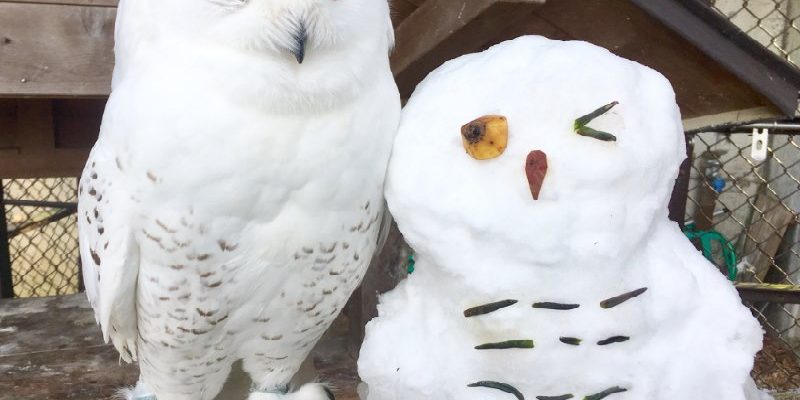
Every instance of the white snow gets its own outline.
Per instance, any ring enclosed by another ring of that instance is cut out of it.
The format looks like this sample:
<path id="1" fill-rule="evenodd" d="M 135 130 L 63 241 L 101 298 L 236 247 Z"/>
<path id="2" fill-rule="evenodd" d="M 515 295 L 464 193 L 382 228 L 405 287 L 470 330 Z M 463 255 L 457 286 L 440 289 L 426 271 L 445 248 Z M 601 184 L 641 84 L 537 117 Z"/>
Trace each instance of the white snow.
<path id="1" fill-rule="evenodd" d="M 538 37 L 524 37 L 446 63 L 420 84 L 405 109 L 390 167 L 386 191 L 389 206 L 403 234 L 417 253 L 416 273 L 381 300 L 378 318 L 369 323 L 359 362 L 359 373 L 369 387 L 369 400 L 514 400 L 515 396 L 496 389 L 466 386 L 477 381 L 496 381 L 514 386 L 526 399 L 572 394 L 576 400 L 617 386 L 628 391 L 607 396 L 612 400 L 736 400 L 756 396 L 748 375 L 763 335 L 760 326 L 741 303 L 732 285 L 696 251 L 667 216 L 667 205 L 677 170 L 685 154 L 680 115 L 670 83 L 657 72 L 586 43 L 552 41 Z M 508 149 L 497 159 L 477 161 L 464 152 L 459 127 L 487 113 L 507 116 L 510 128 Z M 605 142 L 573 133 L 573 120 L 615 100 L 620 105 L 588 126 L 617 135 L 618 142 Z M 549 167 L 538 202 L 532 199 L 524 169 L 527 155 L 535 149 L 547 153 Z M 515 339 L 534 339 L 534 349 L 475 350 L 476 345 Z M 462 313 L 467 308 L 507 299 L 519 300 L 515 305 L 468 319 Z M 644 287 L 644 293 L 613 308 L 601 309 L 599 301 Z M 579 303 L 578 308 L 566 311 L 532 308 L 534 302 Z M 613 336 L 628 336 L 631 340 L 600 346 L 597 342 Z M 579 347 L 560 342 L 559 337 L 581 338 Z"/>

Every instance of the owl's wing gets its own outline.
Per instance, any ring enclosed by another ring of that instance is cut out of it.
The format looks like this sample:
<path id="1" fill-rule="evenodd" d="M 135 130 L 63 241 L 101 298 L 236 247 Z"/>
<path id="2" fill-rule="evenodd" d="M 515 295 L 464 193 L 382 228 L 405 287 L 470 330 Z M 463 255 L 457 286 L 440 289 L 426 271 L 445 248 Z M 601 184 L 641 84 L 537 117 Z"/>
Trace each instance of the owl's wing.
<path id="1" fill-rule="evenodd" d="M 138 270 L 138 247 L 130 227 L 129 213 L 131 198 L 125 189 L 123 172 L 118 164 L 116 156 L 103 147 L 102 142 L 98 142 L 92 152 L 82 175 L 79 187 L 78 222 L 82 268 L 87 295 L 94 310 L 97 321 L 101 326 L 105 342 L 112 342 L 126 362 L 136 360 L 137 319 L 136 310 L 136 293 Z"/>

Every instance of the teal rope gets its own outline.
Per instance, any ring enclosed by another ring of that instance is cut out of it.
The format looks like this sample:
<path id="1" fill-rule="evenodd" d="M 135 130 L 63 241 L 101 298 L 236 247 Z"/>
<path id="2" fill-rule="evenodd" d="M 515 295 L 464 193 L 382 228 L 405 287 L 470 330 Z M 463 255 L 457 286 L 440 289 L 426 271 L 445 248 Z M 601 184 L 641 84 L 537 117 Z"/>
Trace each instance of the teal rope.
<path id="1" fill-rule="evenodd" d="M 698 231 L 695 224 L 687 224 L 684 229 L 684 233 L 689 240 L 699 239 L 704 257 L 713 263 L 712 246 L 712 242 L 718 242 L 722 248 L 723 256 L 727 272 L 727 276 L 730 281 L 735 281 L 738 275 L 737 262 L 737 257 L 734 246 L 720 233 L 714 230 L 702 231 Z"/>

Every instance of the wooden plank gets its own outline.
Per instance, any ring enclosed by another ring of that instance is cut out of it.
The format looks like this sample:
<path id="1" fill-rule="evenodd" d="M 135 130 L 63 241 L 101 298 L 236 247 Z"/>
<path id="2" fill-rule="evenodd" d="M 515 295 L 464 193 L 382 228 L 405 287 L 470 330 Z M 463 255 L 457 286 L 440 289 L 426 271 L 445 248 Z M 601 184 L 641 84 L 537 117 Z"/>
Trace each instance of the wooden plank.
<path id="1" fill-rule="evenodd" d="M 0 378 L 0 399 L 67 399 L 71 398 L 88 399 L 113 399 L 114 392 L 124 385 L 130 385 L 136 381 L 139 369 L 133 365 L 120 365 L 118 355 L 111 345 L 103 345 L 101 334 L 84 294 L 70 296 L 0 301 L 0 342 L 4 344 L 0 350 Z"/>
<path id="2" fill-rule="evenodd" d="M 427 0 L 396 28 L 397 45 L 392 57 L 391 63 L 402 97 L 408 97 L 415 86 L 429 72 L 445 61 L 463 54 L 477 50 L 489 40 L 497 31 L 514 22 L 522 19 L 537 7 L 541 6 L 545 0 Z"/>
<path id="3" fill-rule="evenodd" d="M 111 345 L 103 344 L 100 329 L 96 326 L 93 313 L 84 294 L 44 298 L 0 300 L 0 363 L 0 400 L 43 400 L 64 399 L 107 400 L 118 399 L 117 389 L 135 384 L 139 373 L 137 365 L 120 364 L 118 355 Z M 330 384 L 337 400 L 357 400 L 356 387 L 358 383 L 355 359 L 346 354 L 346 320 L 340 316 L 310 354 L 319 376 L 318 381 Z M 239 362 L 234 367 L 234 379 L 227 382 L 228 394 L 233 394 L 236 385 L 246 392 L 250 389 L 249 377 L 242 375 Z M 247 392 L 237 396 L 218 396 L 216 400 L 245 399 Z"/>
<path id="4" fill-rule="evenodd" d="M 537 12 L 534 11 L 521 21 L 515 24 L 509 25 L 506 29 L 499 31 L 499 34 L 489 42 L 484 45 L 484 49 L 489 47 L 494 44 L 513 39 L 521 36 L 534 34 L 543 36 L 553 40 L 574 40 L 575 38 L 565 31 L 557 26 L 539 16 Z"/>
<path id="5" fill-rule="evenodd" d="M 55 143 L 53 131 L 52 101 L 45 99 L 30 99 L 18 101 L 18 133 L 16 139 L 16 146 L 25 154 L 49 152 L 55 149 Z"/>
<path id="6" fill-rule="evenodd" d="M 0 158 L 0 178 L 6 179 L 13 178 L 17 179 L 28 178 L 34 178 L 80 176 L 89 154 L 89 149 L 59 149 L 49 153 L 29 154 L 3 154 Z"/>
<path id="7" fill-rule="evenodd" d="M 735 285 L 742 299 L 749 302 L 771 302 L 781 304 L 800 304 L 800 286 L 771 284 L 741 283 Z"/>
<path id="8" fill-rule="evenodd" d="M 36 96 L 43 97 L 104 96 L 109 94 L 111 75 L 113 68 L 113 34 L 116 9 L 105 7 L 88 7 L 10 3 L 0 3 L 0 97 L 13 97 Z"/>
<path id="9" fill-rule="evenodd" d="M 105 106 L 107 99 L 58 99 L 53 101 L 53 115 L 55 146 L 60 149 L 70 148 L 75 149 L 84 149 L 91 148 L 97 139 Z"/>
<path id="10" fill-rule="evenodd" d="M 91 137 L 80 139 L 80 146 L 57 148 L 53 115 L 53 100 L 43 99 L 23 99 L 15 101 L 16 119 L 16 124 L 13 147 L 0 149 L 0 178 L 33 178 L 79 176 L 87 159 L 92 143 Z M 93 130 L 88 135 L 97 135 L 93 122 L 81 125 Z M 98 114 L 102 111 L 96 108 L 87 111 L 91 114 Z M 88 116 L 85 120 L 92 121 L 92 117 Z M 0 125 L 0 129 L 5 128 Z"/>
<path id="11" fill-rule="evenodd" d="M 0 99 L 0 155 L 1 157 L 4 150 L 15 148 L 17 132 L 17 104 L 16 100 L 8 99 Z"/>
<path id="12" fill-rule="evenodd" d="M 395 0 L 390 3 L 391 7 L 391 15 L 394 25 L 397 26 L 415 10 L 416 10 L 418 6 L 406 0 Z"/>
<path id="13" fill-rule="evenodd" d="M 781 243 L 784 235 L 789 225 L 795 218 L 795 214 L 784 206 L 779 199 L 768 193 L 758 194 L 755 205 L 754 214 L 746 235 L 742 255 L 747 262 L 747 268 L 738 276 L 742 282 L 764 282 L 767 274 L 773 265 L 773 261 Z"/>
<path id="14" fill-rule="evenodd" d="M 16 3 L 31 4 L 54 5 L 88 6 L 101 7 L 117 7 L 118 3 L 118 0 L 0 0 L 0 3 Z"/>
<path id="15" fill-rule="evenodd" d="M 708 231 L 713 229 L 714 225 L 714 216 L 719 194 L 714 189 L 710 187 L 710 184 L 705 177 L 700 177 L 704 181 L 698 189 L 698 205 L 695 211 L 694 217 L 694 221 L 697 231 Z M 700 244 L 697 242 L 696 246 Z"/>
<path id="16" fill-rule="evenodd" d="M 709 115 L 693 118 L 683 119 L 684 132 L 688 132 L 713 131 L 714 127 L 745 123 L 762 120 L 772 120 L 779 119 L 783 116 L 777 108 L 765 106 L 727 112 L 713 115 Z"/>

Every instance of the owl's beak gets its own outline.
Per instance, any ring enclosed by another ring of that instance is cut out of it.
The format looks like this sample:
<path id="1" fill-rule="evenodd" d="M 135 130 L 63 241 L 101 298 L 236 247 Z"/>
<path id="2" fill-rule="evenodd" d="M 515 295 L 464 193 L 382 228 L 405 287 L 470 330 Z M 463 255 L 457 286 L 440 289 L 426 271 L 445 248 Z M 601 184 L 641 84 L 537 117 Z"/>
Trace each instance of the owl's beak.
<path id="1" fill-rule="evenodd" d="M 299 21 L 295 32 L 293 37 L 294 41 L 293 46 L 290 50 L 296 59 L 299 64 L 303 63 L 305 56 L 305 51 L 307 39 L 307 32 L 306 25 L 304 21 Z"/>

